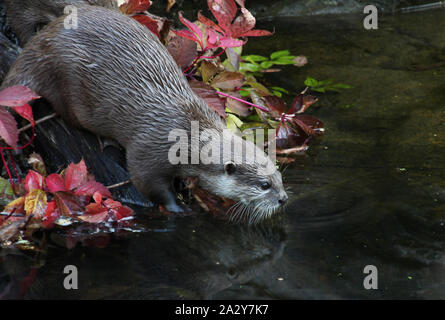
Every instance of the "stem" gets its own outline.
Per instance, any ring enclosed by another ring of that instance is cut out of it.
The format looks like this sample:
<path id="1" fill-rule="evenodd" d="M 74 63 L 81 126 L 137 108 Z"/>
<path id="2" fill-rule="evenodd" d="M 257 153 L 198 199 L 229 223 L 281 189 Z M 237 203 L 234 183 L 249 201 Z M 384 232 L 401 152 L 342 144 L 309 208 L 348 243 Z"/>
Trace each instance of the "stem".
<path id="1" fill-rule="evenodd" d="M 183 72 L 185 74 L 191 69 L 193 68 L 198 61 L 199 60 L 203 58 L 206 59 L 212 59 L 216 58 L 220 56 L 224 53 L 226 49 L 224 47 L 223 50 L 219 53 L 216 55 L 212 56 L 198 55 L 194 60 L 190 66 L 186 68 Z M 208 51 L 209 50 L 207 48 L 203 50 L 202 52 L 204 55 L 206 51 Z"/>
<path id="2" fill-rule="evenodd" d="M 54 113 L 35 121 L 35 125 L 37 125 L 51 119 L 56 117 L 57 115 L 58 114 Z M 21 132 L 25 131 L 31 128 L 32 128 L 33 125 L 31 124 L 29 124 L 19 129 L 18 131 Z"/>
<path id="3" fill-rule="evenodd" d="M 230 98 L 235 100 L 246 104 L 254 107 L 261 110 L 261 111 L 265 112 L 270 113 L 270 110 L 267 108 L 254 104 L 239 98 L 233 96 L 222 92 L 216 91 L 216 93 L 222 96 Z"/>
<path id="4" fill-rule="evenodd" d="M 129 180 L 119 183 L 109 186 L 106 187 L 109 189 L 113 189 L 126 185 L 132 183 L 130 182 L 132 181 Z"/>

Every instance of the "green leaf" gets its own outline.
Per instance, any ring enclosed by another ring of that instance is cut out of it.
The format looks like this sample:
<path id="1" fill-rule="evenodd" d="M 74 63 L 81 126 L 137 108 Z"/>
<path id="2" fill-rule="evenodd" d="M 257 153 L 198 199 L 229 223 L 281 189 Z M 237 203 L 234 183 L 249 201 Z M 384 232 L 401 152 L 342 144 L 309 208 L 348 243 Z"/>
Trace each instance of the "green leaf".
<path id="1" fill-rule="evenodd" d="M 277 91 L 272 91 L 272 93 L 273 95 L 281 98 L 283 94 L 281 92 Z"/>
<path id="2" fill-rule="evenodd" d="M 271 127 L 275 129 L 279 127 L 280 125 L 280 121 L 270 120 L 272 119 L 267 119 L 267 121 Z"/>
<path id="3" fill-rule="evenodd" d="M 281 87 L 277 87 L 275 86 L 270 88 L 272 89 L 272 90 L 281 92 L 287 94 L 289 94 L 289 91 Z"/>
<path id="4" fill-rule="evenodd" d="M 268 69 L 274 65 L 276 63 L 273 61 L 265 61 L 261 63 L 261 67 L 264 69 Z"/>
<path id="5" fill-rule="evenodd" d="M 253 78 L 248 78 L 246 82 L 245 83 L 253 88 L 262 95 L 269 95 L 270 93 L 270 91 L 263 85 L 257 82 L 255 78 L 251 77 Z"/>
<path id="6" fill-rule="evenodd" d="M 261 122 L 261 119 L 259 115 L 257 114 L 253 114 L 248 116 L 242 119 L 245 121 L 248 122 Z"/>
<path id="7" fill-rule="evenodd" d="M 260 122 L 251 122 L 247 123 L 243 123 L 240 128 L 242 132 L 243 131 L 247 129 L 267 129 L 268 127 L 268 125 L 264 123 Z"/>
<path id="8" fill-rule="evenodd" d="M 282 50 L 274 52 L 270 55 L 271 60 L 275 60 L 280 57 L 289 55 L 290 53 L 290 51 L 288 50 Z"/>
<path id="9" fill-rule="evenodd" d="M 338 83 L 336 84 L 335 84 L 331 87 L 334 87 L 340 89 L 349 89 L 353 88 L 353 87 L 347 84 Z"/>
<path id="10" fill-rule="evenodd" d="M 229 71 L 235 72 L 236 71 L 235 68 L 232 64 L 230 60 L 231 59 L 227 59 L 222 63 L 226 70 Z"/>
<path id="11" fill-rule="evenodd" d="M 304 83 L 307 86 L 313 88 L 313 87 L 317 87 L 318 85 L 318 81 L 316 79 L 309 77 L 308 76 Z"/>
<path id="12" fill-rule="evenodd" d="M 318 82 L 318 86 L 326 86 L 331 85 L 334 81 L 334 79 L 329 79 L 321 81 Z"/>
<path id="13" fill-rule="evenodd" d="M 259 62 L 268 60 L 267 57 L 262 56 L 258 55 L 245 55 L 247 56 L 242 56 L 242 59 L 251 62 Z"/>
<path id="14" fill-rule="evenodd" d="M 242 63 L 244 62 L 240 63 L 240 72 L 258 72 L 262 70 L 261 66 L 259 64 L 249 63 Z"/>
<path id="15" fill-rule="evenodd" d="M 242 127 L 243 123 L 238 117 L 232 114 L 228 114 L 226 120 L 228 130 L 229 128 L 232 132 L 236 132 Z"/>
<path id="16" fill-rule="evenodd" d="M 0 178 L 0 204 L 1 206 L 5 206 L 11 202 L 15 197 L 12 187 L 9 181 L 1 177 Z"/>
<path id="17" fill-rule="evenodd" d="M 251 91 L 242 89 L 238 92 L 242 95 L 240 96 L 246 97 L 250 96 L 250 92 Z"/>
<path id="18" fill-rule="evenodd" d="M 292 60 L 296 57 L 292 56 L 289 57 L 285 56 L 283 56 L 285 57 L 280 57 L 279 59 L 273 60 L 274 63 L 280 65 L 293 65 L 296 63 Z"/>

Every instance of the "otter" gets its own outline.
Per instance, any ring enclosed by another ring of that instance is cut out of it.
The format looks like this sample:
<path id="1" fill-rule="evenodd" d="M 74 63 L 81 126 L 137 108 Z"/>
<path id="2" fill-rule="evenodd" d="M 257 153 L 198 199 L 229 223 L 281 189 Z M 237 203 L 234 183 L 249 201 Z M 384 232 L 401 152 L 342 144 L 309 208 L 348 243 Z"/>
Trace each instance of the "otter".
<path id="1" fill-rule="evenodd" d="M 224 120 L 193 92 L 182 72 L 165 47 L 153 33 L 133 19 L 109 9 L 93 6 L 78 8 L 78 29 L 64 29 L 64 17 L 55 20 L 30 40 L 4 80 L 2 88 L 17 85 L 25 85 L 49 101 L 57 113 L 70 123 L 101 136 L 112 138 L 126 149 L 127 164 L 133 184 L 149 199 L 163 205 L 169 212 L 183 212 L 183 208 L 177 204 L 173 188 L 173 178 L 178 177 L 197 177 L 201 187 L 214 194 L 237 201 L 236 208 L 251 221 L 256 222 L 270 216 L 286 203 L 288 198 L 283 186 L 281 174 L 268 156 L 251 142 L 247 141 L 228 131 Z M 169 160 L 171 149 L 180 144 L 192 155 L 196 150 L 189 146 L 196 142 L 201 148 L 203 141 L 192 134 L 193 123 L 199 123 L 199 134 L 211 129 L 212 136 L 221 139 L 210 139 L 211 150 L 220 155 L 221 160 L 209 163 L 188 164 L 187 162 L 175 163 Z M 227 141 L 255 151 L 254 161 L 239 161 L 240 157 L 230 148 L 222 148 Z M 186 140 L 174 141 L 168 137 L 175 129 L 187 134 Z"/>
<path id="2" fill-rule="evenodd" d="M 4 0 L 5 2 L 8 21 L 13 31 L 17 37 L 21 46 L 24 46 L 35 34 L 37 32 L 52 21 L 64 14 L 65 7 L 69 5 L 74 5 L 78 6 L 83 5 L 95 5 L 105 7 L 111 9 L 117 9 L 118 5 L 117 0 Z"/>

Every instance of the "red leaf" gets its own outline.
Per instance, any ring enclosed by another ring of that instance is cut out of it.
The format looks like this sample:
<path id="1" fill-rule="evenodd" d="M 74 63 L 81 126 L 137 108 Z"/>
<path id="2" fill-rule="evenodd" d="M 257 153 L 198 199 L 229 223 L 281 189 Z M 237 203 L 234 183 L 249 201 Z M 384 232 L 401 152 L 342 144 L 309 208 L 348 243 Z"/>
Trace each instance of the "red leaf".
<path id="1" fill-rule="evenodd" d="M 207 35 L 207 48 L 217 48 L 219 45 L 219 37 L 217 33 L 213 29 L 209 28 L 208 27 L 206 31 Z"/>
<path id="2" fill-rule="evenodd" d="M 307 95 L 299 94 L 294 100 L 292 105 L 290 109 L 289 109 L 287 113 L 289 114 L 298 113 L 302 113 L 306 111 L 311 105 L 318 101 L 319 100 L 315 97 L 310 95 Z"/>
<path id="3" fill-rule="evenodd" d="M 146 11 L 151 7 L 152 3 L 150 0 L 127 0 L 127 3 L 122 4 L 120 7 L 121 12 L 125 14 L 130 14 L 139 13 L 145 11 Z"/>
<path id="4" fill-rule="evenodd" d="M 95 193 L 99 193 L 101 196 L 111 198 L 112 196 L 109 190 L 102 184 L 98 182 L 94 181 L 89 181 L 75 190 L 75 195 L 93 196 Z"/>
<path id="5" fill-rule="evenodd" d="M 118 220 L 118 221 L 122 219 L 133 215 L 134 211 L 131 209 L 125 206 L 121 206 L 117 211 L 115 215 L 116 216 L 116 220 Z"/>
<path id="6" fill-rule="evenodd" d="M 45 180 L 47 186 L 49 191 L 52 193 L 58 192 L 61 191 L 68 191 L 65 186 L 65 182 L 63 178 L 58 174 L 50 174 Z"/>
<path id="7" fill-rule="evenodd" d="M 264 99 L 267 106 L 271 111 L 271 113 L 272 117 L 279 118 L 285 111 L 286 105 L 284 101 L 280 98 L 276 96 L 265 96 Z"/>
<path id="8" fill-rule="evenodd" d="M 122 205 L 119 201 L 111 200 L 113 199 L 108 199 L 104 201 L 104 204 L 107 208 L 112 209 L 117 209 L 123 206 Z"/>
<path id="9" fill-rule="evenodd" d="M 31 106 L 28 104 L 26 104 L 22 105 L 24 106 L 14 107 L 15 112 L 16 112 L 22 117 L 27 120 L 33 125 L 35 125 L 34 117 L 33 116 L 33 112 Z"/>
<path id="10" fill-rule="evenodd" d="M 54 198 L 57 204 L 58 209 L 61 215 L 65 216 L 76 215 L 81 213 L 84 211 L 86 199 L 75 195 L 70 192 L 61 192 L 63 191 L 54 193 Z"/>
<path id="11" fill-rule="evenodd" d="M 195 42 L 188 39 L 184 37 L 178 37 L 173 38 L 169 43 L 167 48 L 169 52 L 172 56 L 180 68 L 184 69 L 190 65 L 194 60 L 197 56 L 197 46 Z"/>
<path id="12" fill-rule="evenodd" d="M 239 47 L 245 44 L 247 42 L 227 37 L 226 37 L 219 39 L 219 47 L 228 48 L 235 47 Z"/>
<path id="13" fill-rule="evenodd" d="M 19 131 L 18 133 L 17 123 L 14 118 L 6 109 L 2 108 L 0 108 L 0 136 L 8 145 L 12 147 L 16 147 L 18 141 L 18 137 Z"/>
<path id="14" fill-rule="evenodd" d="M 219 26 L 227 32 L 229 31 L 231 24 L 235 17 L 238 10 L 234 0 L 208 0 L 208 6 L 215 18 L 217 19 Z"/>
<path id="15" fill-rule="evenodd" d="M 201 11 L 199 11 L 198 14 L 198 20 L 205 25 L 211 28 L 213 28 L 217 31 L 223 34 L 225 33 L 223 29 L 215 23 L 214 22 L 203 15 L 202 16 Z"/>
<path id="16" fill-rule="evenodd" d="M 280 124 L 276 131 L 276 146 L 278 150 L 283 149 L 291 148 L 303 145 L 306 140 L 308 136 L 299 132 L 295 129 L 289 124 L 289 123 L 285 122 Z"/>
<path id="17" fill-rule="evenodd" d="M 195 42 L 199 44 L 201 44 L 201 41 L 191 32 L 187 30 L 172 30 L 176 35 L 187 39 Z"/>
<path id="18" fill-rule="evenodd" d="M 240 36 L 244 37 L 255 36 L 253 37 L 269 36 L 273 35 L 273 33 L 269 31 L 265 30 L 252 30 L 245 32 Z"/>
<path id="19" fill-rule="evenodd" d="M 82 216 L 78 217 L 84 221 L 92 223 L 99 223 L 112 220 L 118 221 L 133 214 L 133 210 L 127 207 L 123 206 L 120 202 L 108 199 L 102 202 L 102 196 L 97 193 L 94 196 L 96 203 L 91 204 L 86 207 L 86 212 Z"/>
<path id="20" fill-rule="evenodd" d="M 83 159 L 77 164 L 70 164 L 66 170 L 65 175 L 65 186 L 66 190 L 74 190 L 74 189 L 79 187 L 87 182 L 87 168 Z"/>
<path id="21" fill-rule="evenodd" d="M 95 194 L 94 192 L 93 199 L 94 199 L 96 203 L 102 204 L 102 195 L 100 193 L 96 192 Z"/>
<path id="22" fill-rule="evenodd" d="M 25 188 L 28 193 L 33 190 L 36 189 L 43 189 L 43 176 L 36 172 L 32 170 L 30 170 L 27 175 L 25 179 Z"/>
<path id="23" fill-rule="evenodd" d="M 87 207 L 87 211 L 79 217 L 82 220 L 86 222 L 93 223 L 99 223 L 104 222 L 107 218 L 109 214 L 108 209 L 106 208 L 100 207 L 102 208 L 96 207 L 99 205 L 97 204 L 92 204 L 88 206 Z"/>
<path id="24" fill-rule="evenodd" d="M 102 205 L 102 195 L 99 193 L 95 193 L 93 197 L 96 203 L 93 203 L 86 206 L 86 209 L 85 213 L 79 218 L 81 219 L 88 222 L 93 223 L 98 223 L 102 222 L 108 217 L 109 213 L 109 209 Z"/>
<path id="25" fill-rule="evenodd" d="M 250 115 L 251 113 L 251 106 L 248 105 L 240 101 L 227 97 L 227 101 L 226 104 L 228 109 L 232 112 L 236 114 L 244 117 Z M 241 94 L 233 92 L 229 94 L 237 98 L 243 99 L 242 98 Z"/>
<path id="26" fill-rule="evenodd" d="M 221 117 L 226 118 L 225 107 L 224 101 L 220 97 L 212 87 L 200 81 L 196 81 L 194 80 L 189 83 L 193 91 L 209 105 L 209 107 L 216 111 Z"/>
<path id="27" fill-rule="evenodd" d="M 160 39 L 159 26 L 156 20 L 153 19 L 145 15 L 137 15 L 132 17 L 140 23 L 145 26 Z"/>
<path id="28" fill-rule="evenodd" d="M 253 30 L 257 21 L 252 14 L 244 7 L 244 0 L 237 0 L 237 2 L 241 7 L 241 15 L 234 20 L 237 12 L 237 7 L 234 0 L 208 0 L 209 7 L 218 22 L 219 26 L 216 27 L 214 22 L 207 18 L 199 14 L 198 15 L 198 19 L 204 24 L 212 28 L 214 28 L 223 34 L 228 38 L 236 38 L 252 36 L 269 36 L 273 34 L 266 30 Z M 230 47 L 226 44 L 232 44 L 232 47 L 235 47 L 235 43 L 231 43 L 226 40 L 225 41 L 225 45 L 221 44 L 221 47 Z"/>
<path id="29" fill-rule="evenodd" d="M 118 221 L 133 214 L 133 210 L 127 207 L 122 205 L 120 202 L 112 200 L 113 199 L 107 199 L 104 203 L 104 204 L 114 215 L 116 220 Z"/>
<path id="30" fill-rule="evenodd" d="M 182 23 L 196 36 L 196 39 L 193 41 L 197 41 L 200 45 L 202 50 L 203 48 L 204 50 L 203 38 L 203 34 L 200 28 L 196 25 L 185 18 L 183 16 L 181 11 L 179 14 L 179 18 Z M 191 40 L 194 40 L 192 39 L 188 38 Z"/>
<path id="31" fill-rule="evenodd" d="M 47 205 L 46 211 L 42 220 L 42 224 L 44 228 L 49 228 L 53 227 L 53 223 L 60 217 L 60 213 L 57 208 L 57 205 L 55 201 L 49 201 Z"/>
<path id="32" fill-rule="evenodd" d="M 303 130 L 304 133 L 310 136 L 319 136 L 323 134 L 324 130 L 324 125 L 322 121 L 315 117 L 307 115 L 296 115 L 292 120 L 293 124 L 299 129 Z"/>
<path id="33" fill-rule="evenodd" d="M 228 90 L 232 91 L 236 89 L 241 87 L 244 83 L 245 79 L 244 75 L 238 72 L 234 72 L 226 71 L 217 75 L 213 80 L 211 84 L 214 87 L 216 87 L 223 90 Z"/>
<path id="34" fill-rule="evenodd" d="M 246 9 L 245 8 L 241 8 L 241 10 L 242 14 L 236 18 L 231 27 L 231 35 L 235 38 L 240 37 L 240 36 L 248 31 L 252 30 L 255 26 L 256 22 L 256 20 L 252 14 Z"/>
<path id="35" fill-rule="evenodd" d="M 41 97 L 28 88 L 24 86 L 12 86 L 14 87 L 7 88 L 1 91 L 0 92 L 0 106 L 17 107 L 22 106 L 26 104 L 30 101 L 40 98 Z"/>

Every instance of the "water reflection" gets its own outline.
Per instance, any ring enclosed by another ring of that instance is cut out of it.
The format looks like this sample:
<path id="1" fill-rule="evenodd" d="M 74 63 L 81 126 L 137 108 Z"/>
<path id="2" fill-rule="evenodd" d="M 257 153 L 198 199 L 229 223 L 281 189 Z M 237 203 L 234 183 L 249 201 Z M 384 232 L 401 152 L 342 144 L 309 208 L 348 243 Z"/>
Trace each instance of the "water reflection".
<path id="1" fill-rule="evenodd" d="M 149 232 L 128 235 L 110 242 L 105 249 L 91 247 L 92 243 L 87 247 L 78 246 L 70 251 L 53 247 L 59 243 L 54 236 L 49 243 L 49 253 L 44 267 L 37 270 L 38 276 L 25 293 L 22 285 L 36 263 L 35 259 L 20 253 L 4 255 L 2 266 L 2 281 L 3 298 L 15 298 L 23 294 L 27 298 L 36 299 L 48 297 L 71 298 L 181 298 L 213 298 L 215 294 L 228 288 L 239 286 L 262 274 L 273 264 L 282 257 L 286 241 L 285 233 L 279 218 L 271 225 L 258 228 L 228 224 L 207 216 L 196 218 L 166 220 L 164 230 L 174 225 L 174 232 Z M 79 291 L 75 293 L 64 290 L 62 285 L 64 276 L 62 272 L 64 265 L 75 264 L 79 270 Z"/>

